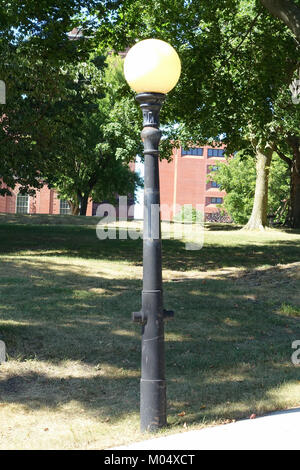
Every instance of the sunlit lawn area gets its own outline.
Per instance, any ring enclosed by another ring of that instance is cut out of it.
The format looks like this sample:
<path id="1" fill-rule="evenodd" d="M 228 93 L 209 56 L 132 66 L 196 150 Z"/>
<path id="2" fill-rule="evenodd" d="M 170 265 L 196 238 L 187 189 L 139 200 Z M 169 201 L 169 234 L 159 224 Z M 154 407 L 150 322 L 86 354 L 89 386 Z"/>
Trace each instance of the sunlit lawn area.
<path id="1" fill-rule="evenodd" d="M 95 232 L 96 219 L 47 216 L 0 216 L 0 338 L 6 342 L 8 359 L 0 368 L 0 449 L 103 449 L 142 439 L 139 428 L 140 327 L 131 322 L 131 313 L 140 309 L 142 280 L 142 240 L 98 240 Z M 264 233 L 246 233 L 233 226 L 206 226 L 204 248 L 198 251 L 187 251 L 181 240 L 163 240 L 165 308 L 175 309 L 175 318 L 166 324 L 166 367 L 168 402 L 168 428 L 161 433 L 173 433 L 225 422 L 271 411 L 300 405 L 300 370 L 291 363 L 292 342 L 300 339 L 300 234 L 292 231 L 269 230 Z"/>

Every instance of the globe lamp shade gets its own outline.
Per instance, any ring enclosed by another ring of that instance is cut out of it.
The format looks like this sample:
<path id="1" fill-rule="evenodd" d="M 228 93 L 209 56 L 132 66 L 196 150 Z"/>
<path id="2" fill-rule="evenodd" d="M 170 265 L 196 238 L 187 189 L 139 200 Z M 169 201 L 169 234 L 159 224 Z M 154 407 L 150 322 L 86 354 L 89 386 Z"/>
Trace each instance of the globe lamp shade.
<path id="1" fill-rule="evenodd" d="M 173 47 L 164 41 L 156 39 L 147 39 L 136 43 L 127 53 L 124 63 L 124 75 L 130 87 L 137 93 L 157 93 L 166 94 L 175 87 L 179 79 L 181 72 L 181 64 L 179 56 Z"/>

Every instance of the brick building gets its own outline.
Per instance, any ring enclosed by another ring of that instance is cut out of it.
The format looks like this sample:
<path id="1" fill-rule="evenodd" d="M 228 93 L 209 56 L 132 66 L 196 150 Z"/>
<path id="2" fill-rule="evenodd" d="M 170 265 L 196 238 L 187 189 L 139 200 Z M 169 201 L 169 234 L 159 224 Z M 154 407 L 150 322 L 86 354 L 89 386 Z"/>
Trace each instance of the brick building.
<path id="1" fill-rule="evenodd" d="M 198 147 L 185 150 L 181 148 L 173 150 L 173 157 L 171 163 L 164 160 L 160 162 L 160 184 L 162 211 L 162 220 L 173 220 L 174 214 L 178 213 L 178 207 L 186 204 L 199 205 L 203 206 L 206 221 L 213 220 L 213 216 L 219 212 L 218 204 L 222 204 L 226 192 L 220 190 L 214 181 L 208 182 L 208 177 L 218 166 L 218 162 L 224 162 L 224 147 L 214 148 L 210 146 Z M 0 213 L 47 214 L 70 214 L 70 209 L 67 201 L 59 199 L 56 191 L 45 186 L 41 189 L 36 191 L 36 196 L 20 195 L 18 185 L 10 196 L 0 197 Z M 142 190 L 140 190 L 139 202 L 135 209 L 135 218 L 142 218 L 143 210 L 142 211 L 143 197 Z M 98 204 L 89 199 L 87 216 L 95 215 Z M 132 171 L 138 170 L 142 177 L 143 170 L 131 163 Z M 129 198 L 128 205 L 134 203 Z"/>
<path id="2" fill-rule="evenodd" d="M 58 198 L 58 193 L 53 189 L 49 189 L 47 185 L 43 186 L 40 190 L 36 190 L 35 196 L 23 195 L 19 194 L 20 185 L 17 185 L 14 190 L 10 190 L 13 196 L 0 196 L 0 213 L 13 213 L 34 214 L 63 215 L 70 214 L 70 207 L 67 201 Z M 96 215 L 97 208 L 100 203 L 96 202 L 89 198 L 86 216 L 91 216 Z M 129 168 L 134 172 L 135 170 L 135 163 L 130 161 Z M 128 205 L 134 204 L 132 196 L 128 195 Z M 116 196 L 116 203 L 117 215 L 118 213 L 118 196 Z M 4 183 L 3 188 L 7 187 Z"/>
<path id="3" fill-rule="evenodd" d="M 19 185 L 13 190 L 11 190 L 13 196 L 0 196 L 0 213 L 9 213 L 13 214 L 17 213 L 28 214 L 61 214 L 65 215 L 70 213 L 70 207 L 66 200 L 59 199 L 56 190 L 50 189 L 45 185 L 39 190 L 37 190 L 35 196 L 23 195 L 19 194 Z M 88 204 L 87 215 L 92 215 L 93 205 L 91 199 Z"/>
<path id="4" fill-rule="evenodd" d="M 213 173 L 217 168 L 219 163 L 226 161 L 224 155 L 224 146 L 216 148 L 209 146 L 195 147 L 186 150 L 182 148 L 173 150 L 173 158 L 169 164 L 166 160 L 160 161 L 160 184 L 162 211 L 162 220 L 172 220 L 178 211 L 177 205 L 182 206 L 186 204 L 198 205 L 202 205 L 204 208 L 205 220 L 213 220 L 213 216 L 219 212 L 218 204 L 222 204 L 226 193 L 220 190 L 218 186 L 214 181 L 208 182 L 208 175 Z"/>

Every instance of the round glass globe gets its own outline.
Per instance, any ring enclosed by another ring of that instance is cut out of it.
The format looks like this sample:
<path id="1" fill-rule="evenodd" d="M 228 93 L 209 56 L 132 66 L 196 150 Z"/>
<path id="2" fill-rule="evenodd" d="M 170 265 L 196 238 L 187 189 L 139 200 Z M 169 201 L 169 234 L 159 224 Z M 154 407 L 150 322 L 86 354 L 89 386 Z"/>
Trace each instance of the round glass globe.
<path id="1" fill-rule="evenodd" d="M 127 54 L 124 63 L 124 71 L 125 77 L 130 87 L 138 93 L 149 92 L 166 94 L 175 87 L 179 79 L 181 71 L 181 64 L 179 56 L 173 47 L 164 41 L 156 39 L 147 39 L 139 42 L 132 47 Z"/>

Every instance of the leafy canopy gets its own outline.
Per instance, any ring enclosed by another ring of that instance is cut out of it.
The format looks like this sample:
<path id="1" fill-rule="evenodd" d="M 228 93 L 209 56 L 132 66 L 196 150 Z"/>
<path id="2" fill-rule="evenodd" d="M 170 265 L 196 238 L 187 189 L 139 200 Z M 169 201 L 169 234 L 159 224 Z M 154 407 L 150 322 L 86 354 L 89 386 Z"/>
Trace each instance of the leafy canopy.
<path id="1" fill-rule="evenodd" d="M 129 169 L 129 164 L 142 149 L 140 135 L 138 110 L 133 104 L 131 96 L 122 93 L 125 85 L 122 69 L 122 60 L 119 56 L 109 55 L 104 68 L 100 57 L 94 56 L 87 62 L 68 68 L 66 72 L 69 78 L 68 93 L 65 99 L 54 104 L 55 116 L 50 113 L 49 118 L 49 125 L 57 124 L 51 137 L 51 146 L 50 161 L 55 162 L 44 173 L 50 183 L 57 188 L 61 196 L 78 204 L 84 199 L 91 197 L 98 201 L 115 199 L 116 193 L 123 194 L 133 193 L 136 180 L 134 173 Z"/>

